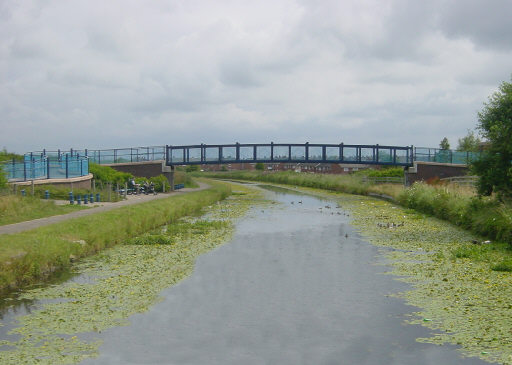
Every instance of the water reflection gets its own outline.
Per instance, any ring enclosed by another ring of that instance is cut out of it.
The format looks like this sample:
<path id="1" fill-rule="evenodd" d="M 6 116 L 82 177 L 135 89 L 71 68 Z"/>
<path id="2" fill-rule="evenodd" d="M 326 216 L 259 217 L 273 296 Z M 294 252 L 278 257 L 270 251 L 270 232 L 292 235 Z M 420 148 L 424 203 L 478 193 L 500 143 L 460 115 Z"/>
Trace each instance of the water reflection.
<path id="1" fill-rule="evenodd" d="M 104 341 L 98 359 L 88 360 L 83 364 L 371 364 L 484 364 L 479 359 L 462 359 L 452 346 L 439 346 L 417 343 L 414 338 L 425 336 L 431 331 L 420 326 L 405 325 L 404 321 L 415 308 L 407 307 L 402 300 L 387 295 L 408 289 L 407 284 L 393 280 L 389 275 L 380 275 L 389 271 L 378 250 L 363 240 L 349 224 L 349 217 L 335 204 L 315 198 L 265 186 L 271 198 L 282 203 L 253 209 L 249 216 L 238 223 L 237 232 L 232 242 L 200 257 L 192 276 L 163 292 L 164 300 L 146 312 L 132 317 L 130 326 L 109 329 L 100 336 Z"/>

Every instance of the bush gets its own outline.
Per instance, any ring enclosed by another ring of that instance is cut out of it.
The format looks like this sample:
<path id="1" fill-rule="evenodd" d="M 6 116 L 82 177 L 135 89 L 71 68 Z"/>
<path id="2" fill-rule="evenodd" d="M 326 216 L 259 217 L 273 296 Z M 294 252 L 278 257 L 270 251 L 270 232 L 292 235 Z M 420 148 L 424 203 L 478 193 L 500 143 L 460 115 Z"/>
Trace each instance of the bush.
<path id="1" fill-rule="evenodd" d="M 12 161 L 13 159 L 17 161 L 23 161 L 24 158 L 23 155 L 16 154 L 14 153 L 9 153 L 4 147 L 4 149 L 0 151 L 0 162 L 7 161 Z"/>
<path id="2" fill-rule="evenodd" d="M 99 165 L 94 163 L 90 163 L 89 168 L 90 173 L 94 175 L 95 180 L 104 184 L 110 182 L 116 184 L 118 183 L 122 185 L 123 184 L 133 177 L 133 175 L 129 173 L 120 172 L 110 167 L 106 166 Z"/>

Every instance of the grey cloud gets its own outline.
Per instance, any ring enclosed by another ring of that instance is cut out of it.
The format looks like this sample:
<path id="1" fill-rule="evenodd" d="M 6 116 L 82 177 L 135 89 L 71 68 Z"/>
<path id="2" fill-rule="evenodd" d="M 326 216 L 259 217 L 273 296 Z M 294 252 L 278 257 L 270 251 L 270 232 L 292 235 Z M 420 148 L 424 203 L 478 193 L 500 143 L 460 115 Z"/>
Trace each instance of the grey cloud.
<path id="1" fill-rule="evenodd" d="M 493 49 L 507 51 L 512 50 L 512 23 L 510 19 L 512 12 L 512 2 L 509 0 L 490 0 L 486 1 L 476 0 L 467 0 L 463 1 L 449 1 L 445 2 L 439 17 L 439 26 L 447 36 L 455 38 L 466 38 L 470 40 L 479 47 L 486 49 Z"/>
<path id="2" fill-rule="evenodd" d="M 511 14 L 509 3 L 495 1 L 485 10 L 479 2 L 431 0 L 425 3 L 401 0 L 379 1 L 299 1 L 289 0 L 236 3 L 220 0 L 214 3 L 195 1 L 171 4 L 116 1 L 104 2 L 77 1 L 72 3 L 34 1 L 6 2 L 0 1 L 0 33 L 0 125 L 2 132 L 0 144 L 19 152 L 42 148 L 102 148 L 160 144 L 283 141 L 437 145 L 444 135 L 454 142 L 476 124 L 476 112 L 501 81 L 509 79 L 512 53 L 497 37 L 500 33 L 511 39 L 503 14 Z M 479 12 L 493 23 L 477 18 Z"/>

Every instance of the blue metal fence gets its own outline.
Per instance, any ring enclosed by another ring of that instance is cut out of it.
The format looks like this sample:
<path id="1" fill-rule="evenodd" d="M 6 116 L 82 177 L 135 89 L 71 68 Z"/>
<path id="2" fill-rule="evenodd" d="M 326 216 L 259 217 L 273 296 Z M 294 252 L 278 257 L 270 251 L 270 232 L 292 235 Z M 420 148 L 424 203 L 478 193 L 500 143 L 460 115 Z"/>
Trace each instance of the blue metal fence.
<path id="1" fill-rule="evenodd" d="M 413 146 L 352 145 L 342 144 L 279 144 L 275 143 L 259 144 L 244 144 L 236 143 L 223 145 L 205 145 L 167 146 L 166 165 L 170 166 L 175 165 L 211 164 L 230 163 L 254 163 L 297 162 L 363 164 L 406 166 L 413 166 Z"/>
<path id="2" fill-rule="evenodd" d="M 435 148 L 416 147 L 415 150 L 414 161 L 433 162 L 443 163 L 460 164 L 466 164 L 472 161 L 476 160 L 480 158 L 481 152 L 470 152 L 464 151 L 446 150 Z"/>
<path id="3" fill-rule="evenodd" d="M 79 150 L 75 149 L 71 149 L 66 151 L 62 150 L 52 151 L 46 150 L 31 152 L 30 156 L 60 156 L 64 154 L 69 154 L 72 156 L 87 156 L 90 162 L 100 164 L 108 164 L 125 163 L 151 161 L 165 160 L 165 146 L 148 146 L 146 147 L 135 147 L 111 149 L 104 149 L 100 150 L 88 149 Z"/>
<path id="4" fill-rule="evenodd" d="M 55 155 L 41 155 L 32 153 L 24 155 L 24 161 L 18 161 L 14 160 L 0 164 L 0 168 L 6 174 L 9 181 L 23 181 L 39 179 L 58 179 L 85 176 L 89 174 L 89 162 L 88 157 L 76 155 L 71 156 L 68 152 L 59 156 Z"/>

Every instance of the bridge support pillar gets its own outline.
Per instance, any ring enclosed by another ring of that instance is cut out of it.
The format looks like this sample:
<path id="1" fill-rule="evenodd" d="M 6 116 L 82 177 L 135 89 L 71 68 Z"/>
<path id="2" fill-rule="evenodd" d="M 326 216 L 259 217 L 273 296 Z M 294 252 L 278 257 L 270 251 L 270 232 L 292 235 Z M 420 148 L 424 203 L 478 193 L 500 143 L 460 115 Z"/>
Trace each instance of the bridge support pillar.
<path id="1" fill-rule="evenodd" d="M 163 162 L 162 163 L 162 171 L 164 175 L 167 179 L 170 185 L 170 191 L 174 191 L 174 185 L 175 187 L 174 178 L 175 166 L 169 166 L 165 165 L 165 161 Z"/>

